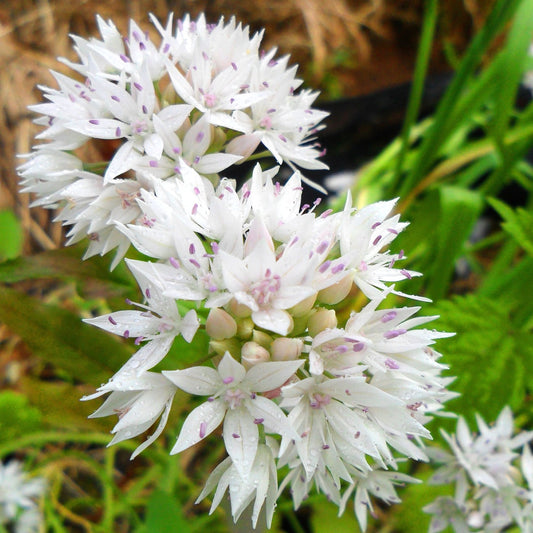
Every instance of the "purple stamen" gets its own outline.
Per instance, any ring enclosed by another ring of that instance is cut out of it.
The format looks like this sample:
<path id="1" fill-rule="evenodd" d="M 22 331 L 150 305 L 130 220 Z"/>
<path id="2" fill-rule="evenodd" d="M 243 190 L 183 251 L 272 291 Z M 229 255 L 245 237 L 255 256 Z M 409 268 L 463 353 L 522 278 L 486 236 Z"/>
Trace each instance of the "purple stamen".
<path id="1" fill-rule="evenodd" d="M 207 424 L 204 420 L 202 423 L 201 421 L 199 432 L 199 436 L 202 440 L 205 437 L 207 428 Z"/>
<path id="2" fill-rule="evenodd" d="M 401 335 L 406 333 L 407 330 L 403 329 L 398 329 L 396 330 L 390 330 L 384 333 L 384 337 L 387 339 L 392 339 L 397 337 Z"/>
<path id="3" fill-rule="evenodd" d="M 400 273 L 404 275 L 407 279 L 411 279 L 412 277 L 411 275 L 407 270 L 403 269 L 399 271 L 401 272 Z"/>
<path id="4" fill-rule="evenodd" d="M 393 310 L 386 313 L 382 316 L 381 321 L 383 323 L 385 323 L 392 320 L 397 316 L 397 312 Z"/>
<path id="5" fill-rule="evenodd" d="M 117 325 L 117 322 L 112 318 L 114 317 L 110 316 L 108 318 L 109 322 L 113 325 Z"/>
<path id="6" fill-rule="evenodd" d="M 389 358 L 390 359 L 385 360 L 385 366 L 386 366 L 390 369 L 399 369 L 399 364 L 395 361 Z"/>
<path id="7" fill-rule="evenodd" d="M 89 123 L 95 125 L 99 125 L 99 120 L 95 119 L 91 119 L 90 118 Z"/>
<path id="8" fill-rule="evenodd" d="M 234 377 L 232 376 L 228 376 L 222 380 L 225 385 L 227 385 L 233 382 L 234 381 Z"/>

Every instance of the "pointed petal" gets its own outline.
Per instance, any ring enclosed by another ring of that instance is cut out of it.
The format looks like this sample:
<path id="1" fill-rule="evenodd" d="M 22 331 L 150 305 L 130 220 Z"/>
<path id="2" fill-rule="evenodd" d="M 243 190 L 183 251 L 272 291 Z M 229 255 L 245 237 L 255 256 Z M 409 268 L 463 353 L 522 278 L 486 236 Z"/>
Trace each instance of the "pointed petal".
<path id="1" fill-rule="evenodd" d="M 226 449 L 231 458 L 236 469 L 243 478 L 247 478 L 251 470 L 257 449 L 259 434 L 257 425 L 255 424 L 247 411 L 243 409 L 228 410 L 224 423 L 223 433 Z"/>
<path id="2" fill-rule="evenodd" d="M 224 418 L 226 410 L 225 403 L 221 400 L 217 399 L 210 402 L 205 402 L 193 410 L 186 419 L 182 427 L 176 443 L 170 453 L 175 454 L 184 450 L 197 443 L 214 431 L 220 424 Z"/>

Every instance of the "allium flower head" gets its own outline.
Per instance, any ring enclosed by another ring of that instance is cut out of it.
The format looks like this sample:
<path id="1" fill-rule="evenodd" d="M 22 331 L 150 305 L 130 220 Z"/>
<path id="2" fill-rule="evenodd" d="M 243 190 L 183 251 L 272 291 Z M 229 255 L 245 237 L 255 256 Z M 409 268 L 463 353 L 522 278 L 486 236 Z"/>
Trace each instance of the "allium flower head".
<path id="1" fill-rule="evenodd" d="M 132 20 L 127 38 L 123 38 L 112 22 L 96 17 L 102 39 L 72 36 L 80 62 L 63 61 L 77 73 L 72 77 L 53 72 L 57 88 L 42 87 L 45 101 L 30 108 L 41 116 L 35 121 L 45 129 L 36 137 L 41 141 L 20 168 L 23 190 L 36 195 L 35 205 L 61 209 L 57 218 L 70 227 L 70 244 L 86 236 L 91 240 L 88 255 L 102 254 L 117 247 L 116 264 L 126 253 L 129 243 L 117 229 L 117 224 L 149 224 L 150 220 L 141 216 L 136 202 L 147 191 L 153 191 L 158 181 L 182 174 L 191 168 L 215 181 L 218 174 L 234 164 L 244 162 L 261 143 L 278 162 L 309 169 L 326 168 L 318 159 L 322 150 L 312 139 L 326 113 L 311 109 L 317 93 L 297 90 L 302 81 L 294 77 L 296 69 L 288 67 L 288 58 L 275 59 L 275 50 L 265 53 L 260 48 L 262 33 L 250 35 L 249 28 L 236 23 L 234 18 L 211 25 L 202 14 L 195 22 L 187 16 L 175 24 L 171 15 L 165 28 L 153 17 L 159 36 L 155 41 Z M 86 156 L 100 151 L 103 160 Z"/>
<path id="2" fill-rule="evenodd" d="M 428 448 L 428 454 L 434 462 L 442 464 L 429 481 L 434 484 L 455 483 L 455 498 L 440 498 L 423 509 L 432 515 L 431 531 L 442 531 L 449 524 L 457 531 L 482 531 L 499 532 L 507 529 L 513 524 L 519 525 L 521 531 L 527 530 L 532 525 L 531 503 L 533 496 L 533 465 L 529 443 L 533 438 L 533 432 L 525 431 L 513 436 L 513 418 L 511 409 L 505 406 L 493 426 L 489 426 L 478 414 L 477 418 L 478 434 L 472 434 L 463 418 L 459 418 L 456 434 L 443 433 L 452 453 L 436 448 Z M 520 462 L 522 476 L 516 465 Z M 523 448 L 521 456 L 517 452 L 519 448 Z"/>

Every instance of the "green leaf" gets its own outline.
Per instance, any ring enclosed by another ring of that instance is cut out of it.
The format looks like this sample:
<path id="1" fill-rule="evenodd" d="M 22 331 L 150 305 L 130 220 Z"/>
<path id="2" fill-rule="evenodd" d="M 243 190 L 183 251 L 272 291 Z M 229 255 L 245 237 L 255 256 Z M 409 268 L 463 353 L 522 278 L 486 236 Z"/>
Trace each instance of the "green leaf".
<path id="1" fill-rule="evenodd" d="M 2 236 L 0 240 L 0 261 L 17 257 L 22 252 L 23 238 L 23 233 L 21 225 L 12 210 L 0 210 L 0 233 Z"/>
<path id="2" fill-rule="evenodd" d="M 503 229 L 515 239 L 519 245 L 533 257 L 533 214 L 523 209 L 519 208 L 515 211 L 502 201 L 493 198 L 488 201 L 500 215 L 504 221 L 502 224 Z"/>
<path id="3" fill-rule="evenodd" d="M 63 370 L 72 378 L 96 385 L 106 381 L 129 359 L 131 352 L 126 346 L 110 335 L 84 323 L 79 318 L 68 311 L 58 307 L 44 304 L 19 291 L 0 286 L 0 322 L 4 323 L 8 328 L 22 338 L 31 350 L 44 360 Z"/>
<path id="4" fill-rule="evenodd" d="M 41 426 L 42 416 L 40 410 L 29 404 L 27 396 L 8 390 L 0 392 L 0 441 L 10 441 L 18 437 L 38 430 Z"/>
<path id="5" fill-rule="evenodd" d="M 92 285 L 95 290 L 102 292 L 103 289 L 113 292 L 130 294 L 136 286 L 131 276 L 122 264 L 110 273 L 107 259 L 93 258 L 87 261 L 81 261 L 80 257 L 81 253 L 79 247 L 69 247 L 59 250 L 53 250 L 27 257 L 20 257 L 0 264 L 0 282 L 11 283 L 29 279 L 39 279 L 48 278 L 66 280 L 75 280 L 86 285 Z"/>
<path id="6" fill-rule="evenodd" d="M 338 507 L 324 499 L 316 501 L 312 506 L 311 523 L 311 531 L 314 533 L 331 533 L 333 524 L 336 533 L 356 533 L 361 531 L 353 510 L 353 504 L 348 503 L 346 512 L 340 517 L 338 515 Z M 372 519 L 369 515 L 369 523 Z"/>
<path id="7" fill-rule="evenodd" d="M 432 307 L 428 312 L 440 314 L 438 322 L 439 329 L 457 333 L 454 337 L 438 341 L 437 349 L 443 353 L 442 362 L 449 365 L 449 374 L 457 377 L 450 388 L 460 393 L 460 397 L 449 401 L 446 405 L 447 409 L 464 416 L 470 421 L 474 421 L 474 414 L 478 411 L 487 421 L 496 419 L 503 406 L 508 405 L 515 409 L 522 404 L 525 393 L 525 371 L 530 355 L 524 348 L 523 338 L 519 341 L 509 313 L 509 305 L 504 299 L 488 298 L 477 295 L 469 295 L 462 297 L 457 297 L 450 301 L 443 301 Z M 533 342 L 532 335 L 529 342 Z"/>
<path id="8" fill-rule="evenodd" d="M 483 206 L 483 198 L 476 192 L 454 186 L 443 186 L 432 191 L 414 205 L 409 217 L 412 221 L 410 227 L 399 236 L 397 245 L 408 252 L 409 267 L 424 273 L 424 277 L 411 280 L 408 286 L 402 283 L 402 291 L 421 292 L 420 285 L 425 282 L 427 296 L 436 300 L 442 298 L 447 292 L 455 267 L 457 259 L 464 253 L 464 248 Z"/>
<path id="9" fill-rule="evenodd" d="M 58 428 L 62 430 L 81 431 L 99 431 L 108 433 L 113 424 L 106 418 L 87 418 L 99 407 L 99 402 L 81 402 L 80 398 L 86 393 L 94 393 L 94 387 L 89 390 L 82 390 L 77 386 L 61 381 L 45 381 L 32 377 L 26 377 L 21 380 L 21 385 L 31 404 L 35 406 L 42 415 L 42 423 L 50 428 Z"/>
<path id="10" fill-rule="evenodd" d="M 151 495 L 147 503 L 146 520 L 145 526 L 142 532 L 151 533 L 192 533 L 195 529 L 192 524 L 187 521 L 183 515 L 181 503 L 175 498 L 168 493 L 161 490 L 156 490 Z"/>

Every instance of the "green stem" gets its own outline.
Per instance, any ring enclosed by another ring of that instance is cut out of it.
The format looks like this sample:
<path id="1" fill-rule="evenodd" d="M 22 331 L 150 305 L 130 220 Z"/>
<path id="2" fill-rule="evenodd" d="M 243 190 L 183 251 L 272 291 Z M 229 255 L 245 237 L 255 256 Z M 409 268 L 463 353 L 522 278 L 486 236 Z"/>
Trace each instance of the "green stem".
<path id="1" fill-rule="evenodd" d="M 425 79 L 429 62 L 437 19 L 438 5 L 437 0 L 426 0 L 425 13 L 413 79 L 411 92 L 405 119 L 400 137 L 401 139 L 401 146 L 396 165 L 393 183 L 397 184 L 400 179 L 406 155 L 409 145 L 410 132 L 417 118 L 420 107 L 424 86 Z"/>
<path id="2" fill-rule="evenodd" d="M 104 531 L 113 531 L 114 515 L 113 479 L 113 477 L 115 458 L 115 449 L 108 448 L 105 452 L 105 473 L 106 481 L 103 485 L 103 492 L 104 514 L 101 524 Z"/>
<path id="3" fill-rule="evenodd" d="M 108 445 L 110 439 L 108 435 L 97 433 L 58 432 L 44 432 L 42 433 L 36 433 L 25 436 L 0 446 L 0 457 L 7 455 L 23 448 L 31 448 L 40 447 L 50 443 L 66 442 L 73 443 L 96 444 L 104 446 Z M 137 446 L 134 442 L 124 441 L 116 444 L 120 447 L 134 452 Z"/>
<path id="4" fill-rule="evenodd" d="M 109 162 L 105 161 L 99 161 L 101 162 L 87 163 L 83 163 L 83 170 L 93 172 L 93 171 L 97 171 L 105 169 L 107 167 Z"/>
<path id="5" fill-rule="evenodd" d="M 295 533 L 305 533 L 305 531 L 302 525 L 301 525 L 295 512 L 292 508 L 285 515 L 290 523 L 290 524 L 292 528 Z"/>

